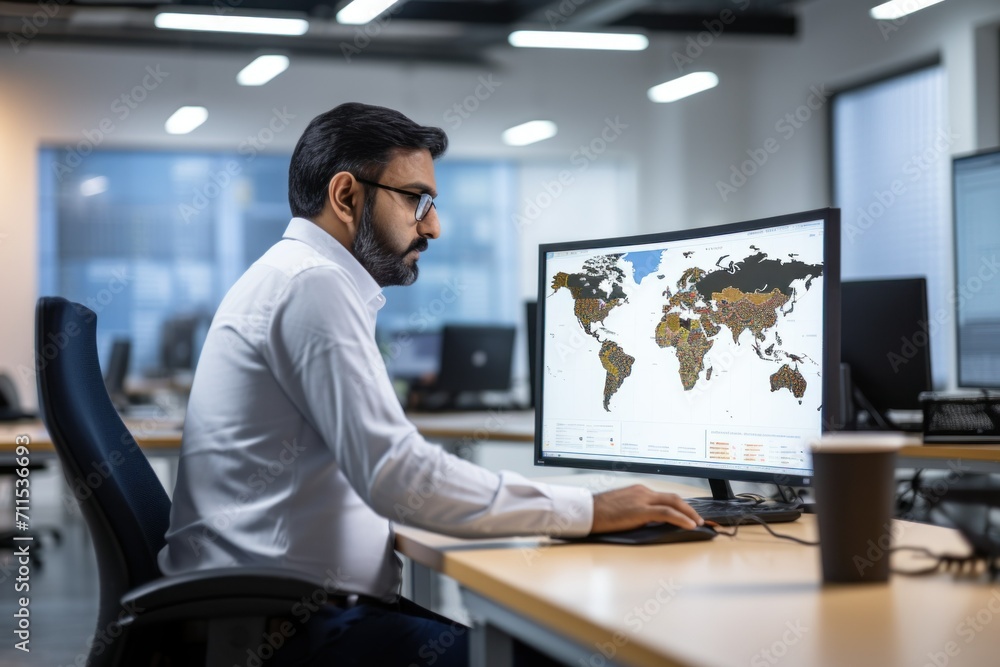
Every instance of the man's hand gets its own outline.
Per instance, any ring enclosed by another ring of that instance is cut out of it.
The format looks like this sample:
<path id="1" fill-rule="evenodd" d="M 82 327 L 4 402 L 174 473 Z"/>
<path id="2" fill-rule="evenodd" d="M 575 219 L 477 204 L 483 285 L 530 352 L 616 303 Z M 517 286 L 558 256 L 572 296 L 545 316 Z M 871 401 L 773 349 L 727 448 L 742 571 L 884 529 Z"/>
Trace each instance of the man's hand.
<path id="1" fill-rule="evenodd" d="M 634 485 L 594 495 L 594 504 L 592 533 L 600 533 L 631 529 L 653 522 L 665 522 L 689 529 L 702 525 L 705 521 L 677 494 L 656 492 L 642 485 Z"/>

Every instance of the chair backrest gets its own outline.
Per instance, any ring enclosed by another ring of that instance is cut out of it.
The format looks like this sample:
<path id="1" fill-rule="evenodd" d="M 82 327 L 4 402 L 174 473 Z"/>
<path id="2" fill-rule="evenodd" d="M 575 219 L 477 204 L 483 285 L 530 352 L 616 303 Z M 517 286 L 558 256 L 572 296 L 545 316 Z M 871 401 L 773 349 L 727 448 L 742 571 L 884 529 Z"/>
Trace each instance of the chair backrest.
<path id="1" fill-rule="evenodd" d="M 106 390 L 99 365 L 96 340 L 96 314 L 85 306 L 55 297 L 39 298 L 36 309 L 35 349 L 40 413 L 57 452 L 72 493 L 79 504 L 92 536 L 99 568 L 101 594 L 99 630 L 119 617 L 119 599 L 128 589 L 162 576 L 155 557 L 163 546 L 169 522 L 170 500 L 143 453 L 117 413 Z"/>

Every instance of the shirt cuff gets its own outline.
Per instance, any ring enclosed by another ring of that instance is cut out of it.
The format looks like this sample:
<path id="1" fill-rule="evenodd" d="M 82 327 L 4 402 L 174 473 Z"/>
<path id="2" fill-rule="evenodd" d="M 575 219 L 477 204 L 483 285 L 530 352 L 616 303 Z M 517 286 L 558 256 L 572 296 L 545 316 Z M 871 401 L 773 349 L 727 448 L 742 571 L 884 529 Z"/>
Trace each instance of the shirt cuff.
<path id="1" fill-rule="evenodd" d="M 549 484 L 549 493 L 552 500 L 553 511 L 557 520 L 553 522 L 556 529 L 549 534 L 555 537 L 582 537 L 588 535 L 591 531 L 593 523 L 593 512 L 594 504 L 592 492 L 584 488 Z"/>

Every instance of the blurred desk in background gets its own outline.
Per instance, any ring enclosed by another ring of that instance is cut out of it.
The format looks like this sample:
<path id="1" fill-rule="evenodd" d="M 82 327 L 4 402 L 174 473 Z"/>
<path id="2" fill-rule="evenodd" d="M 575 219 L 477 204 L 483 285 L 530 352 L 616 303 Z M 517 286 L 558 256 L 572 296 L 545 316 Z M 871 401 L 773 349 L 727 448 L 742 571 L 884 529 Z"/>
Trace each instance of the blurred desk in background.
<path id="1" fill-rule="evenodd" d="M 124 422 L 146 456 L 176 456 L 180 450 L 183 422 L 172 418 L 151 418 L 139 420 L 128 419 Z M 55 458 L 56 454 L 51 438 L 40 420 L 26 420 L 0 424 L 0 462 L 9 462 L 13 457 L 20 436 L 27 436 L 32 459 Z"/>
<path id="2" fill-rule="evenodd" d="M 432 440 L 489 441 L 525 442 L 534 442 L 535 412 L 530 410 L 490 410 L 469 412 L 408 412 L 407 416 L 425 438 Z"/>

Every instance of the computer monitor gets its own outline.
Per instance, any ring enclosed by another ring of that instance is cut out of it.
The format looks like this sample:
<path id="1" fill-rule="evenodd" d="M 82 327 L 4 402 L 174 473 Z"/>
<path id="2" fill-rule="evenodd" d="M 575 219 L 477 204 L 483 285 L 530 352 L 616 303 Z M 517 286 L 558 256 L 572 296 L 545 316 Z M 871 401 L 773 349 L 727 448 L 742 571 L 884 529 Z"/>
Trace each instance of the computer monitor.
<path id="1" fill-rule="evenodd" d="M 161 367 L 169 374 L 194 371 L 209 327 L 211 318 L 203 314 L 173 316 L 166 320 L 161 327 L 160 354 Z"/>
<path id="2" fill-rule="evenodd" d="M 709 478 L 714 498 L 724 502 L 732 498 L 731 480 L 808 485 L 813 474 L 809 443 L 834 426 L 838 410 L 840 225 L 838 208 L 820 210 L 717 227 L 600 240 L 545 244 L 539 248 L 539 323 L 543 328 L 537 371 L 540 394 L 536 409 L 535 464 Z"/>
<path id="3" fill-rule="evenodd" d="M 436 390 L 452 392 L 506 391 L 510 389 L 515 327 L 497 325 L 489 326 L 445 325 L 442 332 L 440 372 L 436 384 Z"/>
<path id="4" fill-rule="evenodd" d="M 1000 255 L 1000 149 L 957 158 L 953 162 L 953 183 L 955 242 L 955 285 L 954 300 L 956 308 L 957 336 L 957 367 L 958 385 L 962 387 L 993 388 L 1000 387 L 1000 281 L 998 259 Z"/>
<path id="5" fill-rule="evenodd" d="M 891 410 L 920 410 L 919 394 L 932 388 L 929 326 L 926 281 L 922 278 L 846 281 L 841 285 L 841 363 L 849 366 L 855 408 L 869 412 L 872 427 L 893 429 L 904 425 L 895 423 L 887 413 Z"/>
<path id="6" fill-rule="evenodd" d="M 105 384 L 109 395 L 116 403 L 126 398 L 125 383 L 130 364 L 131 342 L 129 338 L 116 338 L 113 342 L 109 360 L 104 378 Z"/>
<path id="7" fill-rule="evenodd" d="M 440 331 L 405 330 L 393 332 L 384 346 L 384 356 L 388 373 L 393 379 L 413 380 L 438 374 L 440 366 L 442 336 Z"/>

